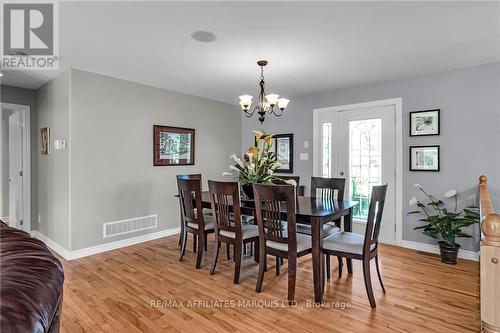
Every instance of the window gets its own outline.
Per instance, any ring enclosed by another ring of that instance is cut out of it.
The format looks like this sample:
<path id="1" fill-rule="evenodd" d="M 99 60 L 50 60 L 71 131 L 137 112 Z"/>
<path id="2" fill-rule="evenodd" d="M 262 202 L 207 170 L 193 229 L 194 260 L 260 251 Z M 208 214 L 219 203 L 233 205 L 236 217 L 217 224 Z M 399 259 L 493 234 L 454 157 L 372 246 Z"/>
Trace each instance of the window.
<path id="1" fill-rule="evenodd" d="M 330 177 L 331 175 L 331 131 L 332 123 L 323 123 L 322 132 L 322 177 Z"/>
<path id="2" fill-rule="evenodd" d="M 359 220 L 367 220 L 371 190 L 372 186 L 381 184 L 381 156 L 381 128 L 382 124 L 381 119 L 365 119 L 367 120 L 349 121 L 349 179 L 351 186 L 350 200 L 358 201 L 359 205 L 354 208 L 353 217 Z"/>

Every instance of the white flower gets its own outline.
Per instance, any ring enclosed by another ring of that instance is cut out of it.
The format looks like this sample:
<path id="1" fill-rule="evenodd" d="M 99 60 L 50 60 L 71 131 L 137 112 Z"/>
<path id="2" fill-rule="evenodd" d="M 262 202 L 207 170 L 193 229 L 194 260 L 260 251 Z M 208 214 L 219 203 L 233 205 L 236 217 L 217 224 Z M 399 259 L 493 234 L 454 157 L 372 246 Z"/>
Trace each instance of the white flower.
<path id="1" fill-rule="evenodd" d="M 253 171 L 255 168 L 255 164 L 253 163 L 249 165 L 248 168 L 249 170 Z"/>
<path id="2" fill-rule="evenodd" d="M 237 157 L 236 154 L 233 154 L 229 157 L 232 158 L 238 165 L 243 166 L 243 164 L 240 158 Z"/>
<path id="3" fill-rule="evenodd" d="M 267 157 L 263 157 L 260 161 L 262 163 L 266 162 L 268 159 Z"/>
<path id="4" fill-rule="evenodd" d="M 293 179 L 286 179 L 288 180 L 284 180 L 284 182 L 290 185 L 292 185 L 296 187 L 297 185 L 296 181 Z"/>
<path id="5" fill-rule="evenodd" d="M 223 171 L 222 176 L 233 176 L 233 174 L 229 172 L 224 172 Z"/>
<path id="6" fill-rule="evenodd" d="M 422 189 L 422 186 L 419 184 L 414 184 L 413 186 L 417 188 Z"/>
<path id="7" fill-rule="evenodd" d="M 230 164 L 229 169 L 232 170 L 239 172 L 239 169 L 233 165 L 231 165 Z"/>
<path id="8" fill-rule="evenodd" d="M 457 195 L 457 191 L 453 189 L 451 190 L 450 190 L 445 193 L 444 194 L 445 197 L 447 198 L 451 198 Z"/>
<path id="9" fill-rule="evenodd" d="M 414 196 L 410 199 L 409 204 L 409 206 L 413 206 L 417 204 L 418 203 L 418 199 Z"/>
<path id="10" fill-rule="evenodd" d="M 271 169 L 273 169 L 273 170 L 278 168 L 281 167 L 281 163 L 277 162 L 276 162 L 272 164 Z"/>
<path id="11" fill-rule="evenodd" d="M 270 175 L 274 174 L 273 173 L 273 170 L 272 169 L 268 169 L 267 173 Z"/>

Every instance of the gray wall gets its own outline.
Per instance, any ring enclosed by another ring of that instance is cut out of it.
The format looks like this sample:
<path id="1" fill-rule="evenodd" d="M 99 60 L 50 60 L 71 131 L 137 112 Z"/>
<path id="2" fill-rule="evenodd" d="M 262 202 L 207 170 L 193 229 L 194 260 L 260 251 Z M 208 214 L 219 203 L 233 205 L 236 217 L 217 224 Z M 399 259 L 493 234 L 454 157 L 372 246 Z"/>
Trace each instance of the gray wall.
<path id="1" fill-rule="evenodd" d="M 66 70 L 57 77 L 43 86 L 38 91 L 38 107 L 37 128 L 50 127 L 50 154 L 44 155 L 39 153 L 40 141 L 35 146 L 38 166 L 37 173 L 38 190 L 36 196 L 38 203 L 38 212 L 40 220 L 37 230 L 63 247 L 69 250 L 70 242 L 69 172 L 69 150 L 53 151 L 53 143 L 55 139 L 69 140 L 70 84 L 70 71 Z M 39 133 L 35 136 L 39 140 Z"/>
<path id="2" fill-rule="evenodd" d="M 37 191 L 36 173 L 37 167 L 37 136 L 38 132 L 37 125 L 37 98 L 36 91 L 34 90 L 20 88 L 3 85 L 0 86 L 0 98 L 1 102 L 25 105 L 30 105 L 31 135 L 31 191 L 32 195 L 31 202 L 31 230 L 37 229 L 36 219 L 37 203 L 35 194 Z M 2 194 L 8 193 L 8 185 L 7 188 L 2 188 Z M 7 179 L 8 177 L 8 164 L 7 166 Z M 2 165 L 5 161 L 2 157 Z M 7 196 L 6 195 L 8 201 L 8 194 Z"/>
<path id="3" fill-rule="evenodd" d="M 447 189 L 454 188 L 460 192 L 460 198 L 463 205 L 477 202 L 477 190 L 478 176 L 485 173 L 488 177 L 494 206 L 500 209 L 500 104 L 499 100 L 500 84 L 500 62 L 402 80 L 368 85 L 308 96 L 299 96 L 291 99 L 290 105 L 284 116 L 280 118 L 269 116 L 264 125 L 264 129 L 271 133 L 284 133 L 293 132 L 295 137 L 295 156 L 294 163 L 295 173 L 301 176 L 307 186 L 313 169 L 312 149 L 313 133 L 313 109 L 399 97 L 403 100 L 403 239 L 423 243 L 435 243 L 435 241 L 417 231 L 411 229 L 418 224 L 415 217 L 405 215 L 409 210 L 407 203 L 412 196 L 417 194 L 412 184 L 419 183 L 430 192 L 440 197 Z M 420 172 L 409 172 L 408 149 L 409 145 L 424 145 L 427 144 L 441 144 L 441 172 L 432 173 Z M 441 135 L 432 137 L 410 138 L 408 134 L 409 128 L 409 111 L 441 108 Z M 248 119 L 242 116 L 242 150 L 253 144 L 252 131 L 261 127 L 255 117 Z M 478 250 L 479 228 L 477 224 L 471 231 L 474 235 L 474 239 L 462 239 L 458 242 L 467 250 Z M 299 152 L 308 152 L 310 157 L 309 161 L 299 161 Z M 309 141 L 309 149 L 302 147 L 305 140 Z"/>
<path id="4" fill-rule="evenodd" d="M 71 251 L 142 234 L 141 232 L 103 240 L 102 223 L 153 214 L 158 214 L 159 231 L 179 226 L 179 211 L 178 202 L 174 195 L 177 191 L 175 175 L 185 173 L 203 173 L 205 188 L 207 179 L 223 179 L 222 172 L 226 171 L 230 162 L 229 156 L 240 151 L 241 124 L 239 111 L 233 106 L 223 103 L 82 71 L 71 70 L 71 214 L 72 228 Z M 152 129 L 155 124 L 185 127 L 196 129 L 196 165 L 181 167 L 153 167 Z"/>

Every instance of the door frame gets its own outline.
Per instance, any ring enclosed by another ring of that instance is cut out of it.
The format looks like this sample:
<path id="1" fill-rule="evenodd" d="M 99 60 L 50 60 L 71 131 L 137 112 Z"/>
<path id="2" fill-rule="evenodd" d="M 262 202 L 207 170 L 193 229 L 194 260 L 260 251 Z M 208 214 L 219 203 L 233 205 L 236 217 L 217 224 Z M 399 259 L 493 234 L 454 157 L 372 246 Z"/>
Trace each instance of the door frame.
<path id="1" fill-rule="evenodd" d="M 337 130 L 338 121 L 337 120 L 339 112 L 348 111 L 366 108 L 372 108 L 384 106 L 394 106 L 395 110 L 395 163 L 396 173 L 395 178 L 396 182 L 395 187 L 395 210 L 394 214 L 395 218 L 395 245 L 402 246 L 402 231 L 403 209 L 402 205 L 403 195 L 403 142 L 402 119 L 402 97 L 380 100 L 351 104 L 320 108 L 313 109 L 313 176 L 321 176 L 321 171 L 320 155 L 321 149 L 320 145 L 321 139 L 321 134 L 318 130 L 320 119 L 320 114 L 326 112 L 334 112 L 332 128 L 332 133 Z M 336 166 L 337 161 L 333 161 L 332 170 L 337 170 L 333 167 Z"/>
<path id="2" fill-rule="evenodd" d="M 23 128 L 23 228 L 24 231 L 31 232 L 31 140 L 30 105 L 7 103 L 1 102 L 1 110 L 4 111 L 5 109 L 22 112 L 24 121 Z"/>

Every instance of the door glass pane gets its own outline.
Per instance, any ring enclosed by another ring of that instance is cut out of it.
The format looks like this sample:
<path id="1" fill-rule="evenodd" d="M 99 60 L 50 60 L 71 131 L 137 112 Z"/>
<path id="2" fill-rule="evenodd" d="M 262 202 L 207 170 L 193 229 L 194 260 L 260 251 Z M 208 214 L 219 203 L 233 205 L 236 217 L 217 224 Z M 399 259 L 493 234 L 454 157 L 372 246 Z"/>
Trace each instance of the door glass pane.
<path id="1" fill-rule="evenodd" d="M 354 218 L 361 220 L 367 220 L 367 218 L 372 185 L 379 185 L 381 182 L 381 119 L 366 119 L 366 120 L 349 121 L 349 164 L 350 200 L 360 202 L 353 210 Z"/>
<path id="2" fill-rule="evenodd" d="M 323 123 L 322 134 L 322 177 L 330 177 L 331 173 L 331 131 L 332 123 Z"/>

